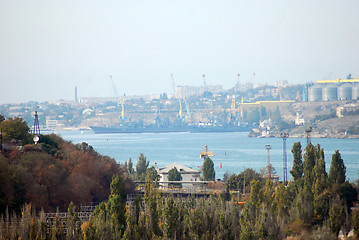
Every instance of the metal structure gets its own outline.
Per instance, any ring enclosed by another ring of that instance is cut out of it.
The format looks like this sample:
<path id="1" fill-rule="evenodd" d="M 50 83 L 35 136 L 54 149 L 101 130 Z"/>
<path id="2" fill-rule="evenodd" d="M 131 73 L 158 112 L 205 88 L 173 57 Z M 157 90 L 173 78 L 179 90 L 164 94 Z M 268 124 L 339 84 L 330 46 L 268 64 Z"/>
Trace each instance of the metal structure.
<path id="1" fill-rule="evenodd" d="M 322 96 L 322 100 L 325 101 L 333 101 L 337 100 L 338 96 L 338 87 L 336 85 L 332 84 L 329 84 L 323 88 Z"/>
<path id="2" fill-rule="evenodd" d="M 323 84 L 338 83 L 355 83 L 359 82 L 359 78 L 353 78 L 351 79 L 343 79 L 327 80 L 321 80 L 315 81 L 319 84 Z"/>
<path id="3" fill-rule="evenodd" d="M 323 91 L 321 86 L 315 86 L 317 85 L 313 86 L 312 86 L 308 88 L 308 97 L 307 95 L 308 101 L 321 101 L 322 99 L 322 91 Z"/>
<path id="4" fill-rule="evenodd" d="M 287 173 L 287 158 L 286 145 L 286 141 L 289 136 L 289 133 L 281 133 L 280 136 L 283 140 L 283 181 L 286 186 L 287 180 L 288 182 Z"/>
<path id="5" fill-rule="evenodd" d="M 352 99 L 355 99 L 353 100 L 358 99 L 359 99 L 359 85 L 355 85 L 357 86 L 353 86 L 352 89 Z"/>
<path id="6" fill-rule="evenodd" d="M 34 120 L 33 129 L 32 133 L 37 136 L 41 135 L 40 134 L 40 130 L 38 116 L 37 111 L 35 111 Z"/>
<path id="7" fill-rule="evenodd" d="M 203 77 L 204 91 L 205 93 L 207 90 L 207 86 L 205 74 L 203 74 L 203 76 L 201 77 Z"/>
<path id="8" fill-rule="evenodd" d="M 271 179 L 271 174 L 270 159 L 270 151 L 271 147 L 268 143 L 267 145 L 266 143 L 265 148 L 267 151 L 267 175 L 268 179 Z"/>
<path id="9" fill-rule="evenodd" d="M 172 87 L 173 92 L 175 99 L 176 97 L 176 86 L 174 78 L 172 73 L 171 73 Z"/>
<path id="10" fill-rule="evenodd" d="M 307 144 L 308 146 L 310 142 L 311 144 L 311 137 L 312 127 L 309 127 L 309 128 L 305 130 L 307 137 L 306 136 L 307 140 Z"/>
<path id="11" fill-rule="evenodd" d="M 344 84 L 338 87 L 338 96 L 337 94 L 338 100 L 351 100 L 352 98 L 352 86 L 349 84 Z"/>
<path id="12" fill-rule="evenodd" d="M 116 98 L 119 99 L 119 96 L 116 85 L 112 77 L 112 75 L 110 75 L 110 77 L 112 85 L 113 92 Z"/>
<path id="13" fill-rule="evenodd" d="M 213 157 L 215 155 L 214 152 L 208 151 L 208 147 L 209 146 L 205 145 L 203 150 L 200 154 L 200 158 L 204 158 L 204 159 L 208 157 Z"/>

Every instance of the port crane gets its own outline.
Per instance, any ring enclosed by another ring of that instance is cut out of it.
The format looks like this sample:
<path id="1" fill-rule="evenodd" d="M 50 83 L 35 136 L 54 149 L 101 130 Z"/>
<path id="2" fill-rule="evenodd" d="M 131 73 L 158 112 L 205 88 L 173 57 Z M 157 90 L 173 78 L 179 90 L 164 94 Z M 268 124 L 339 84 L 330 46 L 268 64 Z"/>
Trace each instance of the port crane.
<path id="1" fill-rule="evenodd" d="M 237 97 L 239 90 L 240 76 L 240 75 L 238 72 L 237 79 L 235 87 L 235 99 L 237 99 Z"/>
<path id="2" fill-rule="evenodd" d="M 188 119 L 191 120 L 192 117 L 190 112 L 189 105 L 185 97 L 184 100 L 186 106 L 186 110 L 188 115 Z"/>
<path id="3" fill-rule="evenodd" d="M 214 152 L 208 151 L 208 147 L 209 146 L 205 145 L 203 150 L 200 154 L 200 158 L 206 159 L 207 157 L 211 157 L 215 156 Z"/>
<path id="4" fill-rule="evenodd" d="M 120 98 L 118 93 L 116 85 L 112 77 L 112 75 L 110 75 L 110 78 L 112 83 L 112 87 L 114 94 L 118 101 L 118 104 L 120 102 Z"/>
<path id="5" fill-rule="evenodd" d="M 172 85 L 174 97 L 176 97 L 176 87 L 174 79 L 172 72 L 171 75 Z"/>
<path id="6" fill-rule="evenodd" d="M 181 123 L 184 117 L 182 114 L 182 106 L 181 99 L 179 99 L 179 109 L 178 118 L 180 119 Z"/>

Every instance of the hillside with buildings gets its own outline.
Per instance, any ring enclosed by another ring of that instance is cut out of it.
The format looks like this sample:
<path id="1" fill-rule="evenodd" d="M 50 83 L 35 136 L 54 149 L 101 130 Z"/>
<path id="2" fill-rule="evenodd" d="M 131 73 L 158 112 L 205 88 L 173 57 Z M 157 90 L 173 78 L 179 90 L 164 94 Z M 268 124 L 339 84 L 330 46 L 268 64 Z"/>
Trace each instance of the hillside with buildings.
<path id="1" fill-rule="evenodd" d="M 22 117 L 32 127 L 35 110 L 39 113 L 40 129 L 53 131 L 70 129 L 75 130 L 89 130 L 90 126 L 105 127 L 137 126 L 148 127 L 188 126 L 214 128 L 239 127 L 243 130 L 252 131 L 250 135 L 258 137 L 268 137 L 279 136 L 280 132 L 287 131 L 292 136 L 300 137 L 306 135 L 305 130 L 311 128 L 312 137 L 326 137 L 355 138 L 359 137 L 358 125 L 359 121 L 359 79 L 349 77 L 349 79 L 323 80 L 303 85 L 290 84 L 286 81 L 279 81 L 274 85 L 256 85 L 252 82 L 240 84 L 239 80 L 233 88 L 225 90 L 221 85 L 185 86 L 175 86 L 172 94 L 166 93 L 155 95 L 112 97 L 95 98 L 87 97 L 78 97 L 76 92 L 74 100 L 70 101 L 63 100 L 39 103 L 33 102 L 18 104 L 5 104 L 0 106 L 0 114 L 6 117 Z"/>

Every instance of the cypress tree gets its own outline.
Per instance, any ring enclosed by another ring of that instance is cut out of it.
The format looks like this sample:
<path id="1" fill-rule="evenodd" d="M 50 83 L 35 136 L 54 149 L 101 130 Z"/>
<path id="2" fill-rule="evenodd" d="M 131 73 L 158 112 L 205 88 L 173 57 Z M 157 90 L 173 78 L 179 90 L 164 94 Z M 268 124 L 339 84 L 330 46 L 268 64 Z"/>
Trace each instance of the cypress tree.
<path id="1" fill-rule="evenodd" d="M 329 173 L 328 182 L 331 184 L 341 184 L 345 182 L 346 176 L 346 168 L 339 152 L 339 150 L 336 150 L 334 154 L 332 155 L 332 159 Z"/>
<path id="2" fill-rule="evenodd" d="M 203 179 L 206 181 L 214 181 L 215 179 L 214 163 L 213 162 L 208 156 L 204 161 L 202 168 L 203 174 Z"/>
<path id="3" fill-rule="evenodd" d="M 316 162 L 314 168 L 314 177 L 315 181 L 312 190 L 314 197 L 314 207 L 315 215 L 316 213 L 315 219 L 320 222 L 324 220 L 328 214 L 328 208 L 329 205 L 327 196 L 323 195 L 323 193 L 327 187 L 327 174 L 325 168 L 324 152 L 323 149 L 322 150 L 318 144 L 317 151 L 317 157 Z"/>
<path id="4" fill-rule="evenodd" d="M 294 179 L 294 181 L 298 180 L 299 179 L 303 176 L 303 168 L 302 155 L 301 144 L 300 142 L 296 142 L 293 146 L 291 151 L 293 154 L 293 166 L 291 171 L 290 172 Z"/>
<path id="5" fill-rule="evenodd" d="M 149 165 L 149 161 L 146 160 L 146 158 L 143 153 L 140 153 L 140 155 L 137 163 L 136 166 L 137 177 L 139 181 L 145 181 L 146 177 L 146 175 L 147 169 Z"/>

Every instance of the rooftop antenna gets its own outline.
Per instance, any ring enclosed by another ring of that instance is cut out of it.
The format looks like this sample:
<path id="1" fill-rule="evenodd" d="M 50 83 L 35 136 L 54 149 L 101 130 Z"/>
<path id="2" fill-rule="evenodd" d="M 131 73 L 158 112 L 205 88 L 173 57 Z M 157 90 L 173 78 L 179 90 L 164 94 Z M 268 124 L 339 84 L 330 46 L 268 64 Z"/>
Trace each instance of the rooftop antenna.
<path id="1" fill-rule="evenodd" d="M 40 132 L 40 130 L 38 116 L 37 111 L 35 111 L 34 122 L 33 127 L 33 131 L 31 132 L 35 135 L 33 139 L 36 145 L 39 140 Z"/>
<path id="2" fill-rule="evenodd" d="M 281 133 L 280 136 L 283 140 L 283 178 L 284 184 L 285 186 L 288 180 L 287 175 L 287 160 L 286 145 L 286 141 L 289 136 L 289 133 Z"/>
<path id="3" fill-rule="evenodd" d="M 267 151 L 267 170 L 268 180 L 271 179 L 271 173 L 270 169 L 271 171 L 270 167 L 271 169 L 270 164 L 270 151 L 271 147 L 268 143 L 267 145 L 266 143 L 265 148 Z"/>

